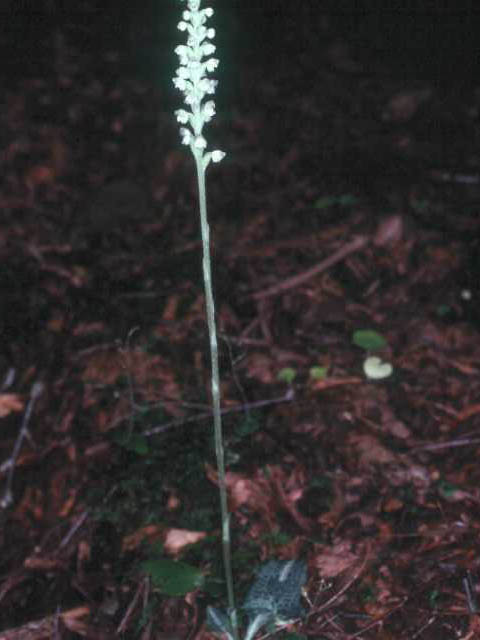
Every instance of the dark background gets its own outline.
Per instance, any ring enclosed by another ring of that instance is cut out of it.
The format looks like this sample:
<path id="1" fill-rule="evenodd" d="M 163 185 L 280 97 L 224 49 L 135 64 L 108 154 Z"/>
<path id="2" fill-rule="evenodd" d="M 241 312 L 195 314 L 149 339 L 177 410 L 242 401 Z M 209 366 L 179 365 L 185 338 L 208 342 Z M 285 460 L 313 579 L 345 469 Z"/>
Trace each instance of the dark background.
<path id="1" fill-rule="evenodd" d="M 376 65 L 380 62 L 404 77 L 427 77 L 435 82 L 459 86 L 476 81 L 479 72 L 480 8 L 473 2 L 416 2 L 372 0 L 358 2 L 346 0 L 301 0 L 294 2 L 283 0 L 224 0 L 210 3 L 216 8 L 217 40 L 226 70 L 235 75 L 242 63 L 262 64 L 274 63 L 282 52 L 304 48 L 307 55 L 314 56 L 326 46 L 330 37 L 344 38 L 359 51 L 367 64 Z M 91 0 L 64 2 L 57 0 L 5 0 L 3 6 L 0 49 L 3 74 L 35 74 L 48 60 L 52 34 L 56 26 L 68 25 L 73 43 L 89 51 L 99 45 L 123 43 L 126 62 L 138 73 L 160 80 L 163 65 L 175 64 L 168 60 L 177 36 L 175 27 L 182 4 L 179 0 L 147 0 L 135 4 L 122 0 L 111 1 Z"/>

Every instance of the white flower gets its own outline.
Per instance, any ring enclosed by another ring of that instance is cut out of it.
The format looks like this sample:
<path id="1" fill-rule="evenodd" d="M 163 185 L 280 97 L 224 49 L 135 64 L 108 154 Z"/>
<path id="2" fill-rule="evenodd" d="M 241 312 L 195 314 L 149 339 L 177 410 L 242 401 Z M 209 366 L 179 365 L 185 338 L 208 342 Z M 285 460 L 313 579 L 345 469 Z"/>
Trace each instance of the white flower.
<path id="1" fill-rule="evenodd" d="M 191 142 L 193 138 L 192 134 L 190 130 L 184 127 L 180 128 L 180 133 L 182 138 L 181 143 L 187 145 L 191 144 Z"/>
<path id="2" fill-rule="evenodd" d="M 173 79 L 173 80 L 175 87 L 182 91 L 185 91 L 186 86 L 186 82 L 182 79 L 177 77 Z"/>
<path id="3" fill-rule="evenodd" d="M 204 137 L 200 135 L 195 138 L 194 145 L 195 148 L 200 149 L 202 150 L 206 148 L 207 144 L 207 143 Z"/>
<path id="4" fill-rule="evenodd" d="M 188 55 L 190 52 L 190 48 L 184 45 L 179 45 L 175 48 L 174 52 L 181 57 L 184 57 L 188 59 Z"/>
<path id="5" fill-rule="evenodd" d="M 198 84 L 198 89 L 203 93 L 209 93 L 213 94 L 215 91 L 218 81 L 207 78 L 202 78 Z"/>
<path id="6" fill-rule="evenodd" d="M 206 102 L 203 106 L 203 115 L 205 119 L 205 123 L 212 119 L 215 114 L 215 105 L 214 101 L 211 100 Z"/>
<path id="7" fill-rule="evenodd" d="M 211 158 L 213 162 L 220 162 L 225 156 L 226 155 L 225 152 L 218 150 L 214 150 L 211 154 Z"/>
<path id="8" fill-rule="evenodd" d="M 218 59 L 211 58 L 205 63 L 205 67 L 208 72 L 212 72 L 215 70 L 219 63 Z"/>
<path id="9" fill-rule="evenodd" d="M 211 161 L 215 162 L 219 162 L 224 158 L 226 154 L 222 151 L 218 150 L 214 150 L 213 152 L 208 152 L 203 155 L 202 160 L 202 164 L 205 171 Z"/>
<path id="10" fill-rule="evenodd" d="M 175 111 L 175 115 L 178 122 L 182 124 L 186 124 L 188 123 L 190 119 L 190 115 L 186 110 L 180 109 Z"/>
<path id="11" fill-rule="evenodd" d="M 185 79 L 189 79 L 190 77 L 190 73 L 189 66 L 181 66 L 177 71 L 177 76 L 180 78 Z"/>
<path id="12" fill-rule="evenodd" d="M 204 26 L 208 18 L 212 16 L 214 12 L 212 8 L 200 9 L 201 0 L 186 0 L 188 8 L 182 12 L 182 19 L 178 24 L 178 30 L 187 33 L 187 44 L 178 45 L 175 49 L 180 65 L 173 80 L 174 86 L 184 94 L 184 101 L 188 108 L 175 110 L 175 116 L 178 122 L 183 125 L 180 129 L 180 133 L 183 144 L 189 145 L 196 156 L 200 155 L 203 159 L 203 166 L 206 167 L 210 161 L 219 162 L 226 154 L 220 150 L 204 153 L 208 144 L 202 133 L 203 126 L 215 116 L 215 105 L 212 99 L 204 102 L 206 94 L 214 94 L 218 81 L 210 78 L 206 74 L 214 72 L 219 63 L 218 59 L 209 57 L 216 51 L 216 47 L 211 41 L 215 35 L 215 29 Z"/>
<path id="13" fill-rule="evenodd" d="M 202 52 L 205 56 L 213 54 L 215 52 L 216 48 L 213 44 L 209 43 L 207 43 L 202 46 Z"/>
<path id="14" fill-rule="evenodd" d="M 192 93 L 187 93 L 185 96 L 185 103 L 193 107 L 194 105 L 198 105 L 198 101 Z"/>

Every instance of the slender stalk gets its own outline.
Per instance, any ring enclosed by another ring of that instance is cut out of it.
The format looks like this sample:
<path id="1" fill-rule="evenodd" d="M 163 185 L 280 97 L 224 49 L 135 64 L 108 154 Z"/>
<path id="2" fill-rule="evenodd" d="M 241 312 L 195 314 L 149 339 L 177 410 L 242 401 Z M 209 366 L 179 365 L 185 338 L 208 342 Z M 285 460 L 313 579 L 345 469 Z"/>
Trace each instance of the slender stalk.
<path id="1" fill-rule="evenodd" d="M 182 12 L 182 19 L 178 24 L 178 29 L 187 34 L 187 44 L 177 46 L 175 50 L 180 60 L 180 66 L 173 80 L 174 86 L 184 94 L 184 101 L 187 109 L 182 108 L 175 111 L 177 121 L 184 125 L 180 129 L 182 143 L 190 147 L 196 163 L 203 252 L 203 270 L 207 318 L 210 342 L 212 381 L 211 385 L 214 421 L 214 435 L 217 463 L 222 525 L 222 545 L 230 618 L 234 640 L 238 640 L 238 629 L 234 598 L 231 558 L 231 549 L 229 519 L 225 474 L 225 468 L 221 418 L 219 369 L 214 300 L 212 288 L 209 226 L 207 216 L 205 172 L 210 162 L 220 162 L 226 154 L 218 149 L 206 152 L 207 142 L 202 132 L 204 124 L 210 121 L 215 114 L 215 104 L 213 100 L 205 100 L 206 95 L 215 93 L 217 82 L 207 76 L 217 68 L 219 63 L 218 59 L 209 57 L 217 50 L 212 41 L 215 35 L 215 29 L 205 27 L 206 21 L 215 13 L 211 7 L 200 9 L 201 0 L 187 0 L 188 9 Z"/>
<path id="2" fill-rule="evenodd" d="M 210 343 L 211 367 L 211 381 L 214 427 L 214 434 L 222 524 L 222 542 L 224 567 L 227 589 L 228 602 L 235 639 L 238 639 L 238 628 L 235 611 L 235 604 L 231 558 L 230 518 L 228 510 L 222 426 L 220 396 L 220 380 L 218 358 L 218 348 L 215 315 L 215 306 L 212 286 L 210 240 L 210 231 L 207 216 L 205 173 L 201 158 L 198 153 L 194 153 L 197 173 L 203 254 L 202 260 L 207 318 Z"/>

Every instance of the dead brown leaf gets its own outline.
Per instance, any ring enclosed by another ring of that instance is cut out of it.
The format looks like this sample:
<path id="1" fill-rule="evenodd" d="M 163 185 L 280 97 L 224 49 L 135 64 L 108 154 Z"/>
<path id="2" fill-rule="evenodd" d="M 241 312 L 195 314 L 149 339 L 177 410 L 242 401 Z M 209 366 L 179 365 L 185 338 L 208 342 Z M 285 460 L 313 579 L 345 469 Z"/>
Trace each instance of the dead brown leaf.
<path id="1" fill-rule="evenodd" d="M 171 529 L 166 532 L 164 540 L 163 547 L 166 553 L 174 555 L 178 554 L 181 551 L 187 546 L 194 544 L 205 538 L 207 534 L 204 532 L 199 532 L 180 529 Z"/>
<path id="2" fill-rule="evenodd" d="M 430 99 L 433 91 L 429 88 L 428 88 L 401 91 L 392 96 L 383 114 L 384 121 L 405 122 L 411 119 L 418 110 L 420 106 Z"/>
<path id="3" fill-rule="evenodd" d="M 152 544 L 159 541 L 163 542 L 166 535 L 166 530 L 164 525 L 158 524 L 151 524 L 153 525 L 148 525 L 137 530 L 133 533 L 125 536 L 122 542 L 122 552 L 132 551 L 140 546 L 145 540 Z"/>
<path id="4" fill-rule="evenodd" d="M 367 467 L 380 464 L 391 464 L 397 459 L 394 453 L 382 445 L 378 439 L 369 434 L 361 434 L 351 433 L 348 438 L 348 443 L 356 452 L 355 456 L 360 466 Z"/>
<path id="5" fill-rule="evenodd" d="M 319 572 L 322 578 L 333 578 L 350 569 L 359 564 L 360 557 L 352 551 L 352 544 L 347 541 L 339 541 L 331 547 L 320 548 L 315 553 L 313 562 L 314 566 Z"/>
<path id="6" fill-rule="evenodd" d="M 8 415 L 13 412 L 21 412 L 24 408 L 24 403 L 20 395 L 12 393 L 0 393 L 0 418 L 6 417 Z"/>

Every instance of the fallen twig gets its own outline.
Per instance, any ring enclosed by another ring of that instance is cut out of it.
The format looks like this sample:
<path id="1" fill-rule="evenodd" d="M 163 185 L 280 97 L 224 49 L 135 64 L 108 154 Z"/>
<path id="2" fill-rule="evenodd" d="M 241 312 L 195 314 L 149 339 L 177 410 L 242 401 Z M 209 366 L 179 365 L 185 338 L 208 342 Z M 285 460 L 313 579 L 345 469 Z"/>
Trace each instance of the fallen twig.
<path id="1" fill-rule="evenodd" d="M 8 462 L 8 468 L 6 486 L 3 496 L 0 501 L 0 507 L 6 509 L 13 501 L 12 487 L 15 468 L 22 444 L 25 438 L 31 438 L 28 427 L 35 403 L 42 393 L 44 388 L 43 382 L 35 382 L 31 390 L 29 399 L 18 436 L 15 442 L 12 454 Z"/>
<path id="2" fill-rule="evenodd" d="M 349 242 L 318 264 L 302 273 L 296 275 L 266 289 L 252 294 L 252 298 L 259 300 L 277 295 L 300 285 L 339 262 L 349 255 L 365 247 L 370 242 L 370 237 L 365 235 L 360 235 L 355 237 Z"/>
<path id="3" fill-rule="evenodd" d="M 235 406 L 221 409 L 221 414 L 224 415 L 233 413 L 244 412 L 276 404 L 293 401 L 294 396 L 294 392 L 293 388 L 289 388 L 286 393 L 282 396 Z M 213 414 L 209 411 L 184 418 L 173 420 L 162 425 L 158 425 L 141 433 L 147 437 L 164 432 L 174 427 L 182 426 L 187 423 L 196 422 L 201 420 L 210 419 Z"/>
<path id="4" fill-rule="evenodd" d="M 427 451 L 433 451 L 445 449 L 471 445 L 480 443 L 480 438 L 461 438 L 444 442 L 424 445 L 413 447 L 409 450 L 412 452 Z"/>

